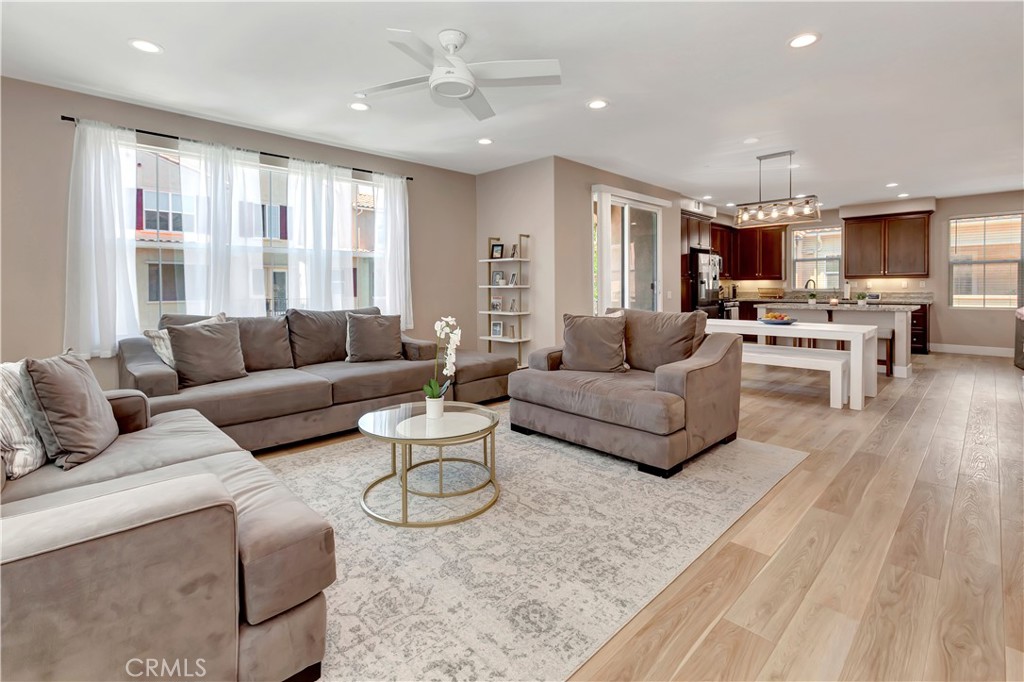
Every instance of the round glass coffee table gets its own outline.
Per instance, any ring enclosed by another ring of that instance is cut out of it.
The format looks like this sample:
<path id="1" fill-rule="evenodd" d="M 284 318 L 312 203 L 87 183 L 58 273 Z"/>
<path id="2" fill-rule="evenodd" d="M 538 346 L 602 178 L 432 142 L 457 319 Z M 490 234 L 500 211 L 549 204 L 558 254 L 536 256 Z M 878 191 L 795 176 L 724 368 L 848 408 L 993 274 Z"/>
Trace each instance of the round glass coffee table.
<path id="1" fill-rule="evenodd" d="M 495 504 L 501 492 L 495 474 L 495 431 L 500 419 L 496 412 L 471 403 L 445 402 L 443 418 L 427 419 L 424 401 L 420 401 L 374 411 L 362 416 L 358 423 L 359 430 L 368 437 L 389 443 L 391 447 L 391 471 L 370 483 L 362 493 L 361 506 L 367 515 L 383 523 L 405 527 L 432 527 L 453 524 L 478 516 Z M 409 494 L 430 498 L 447 498 L 468 495 L 488 487 L 492 488 L 492 494 L 483 504 L 465 513 L 431 520 L 409 521 Z M 392 479 L 398 479 L 401 495 L 401 518 L 392 518 L 372 508 L 367 499 L 372 490 Z M 482 483 L 461 489 L 445 489 L 444 464 L 456 462 L 484 469 L 486 476 Z M 409 486 L 409 472 L 428 465 L 437 465 L 437 490 L 416 490 Z M 482 461 L 461 457 L 444 457 L 444 447 L 473 443 L 482 441 Z M 413 463 L 413 446 L 437 447 L 437 457 Z"/>

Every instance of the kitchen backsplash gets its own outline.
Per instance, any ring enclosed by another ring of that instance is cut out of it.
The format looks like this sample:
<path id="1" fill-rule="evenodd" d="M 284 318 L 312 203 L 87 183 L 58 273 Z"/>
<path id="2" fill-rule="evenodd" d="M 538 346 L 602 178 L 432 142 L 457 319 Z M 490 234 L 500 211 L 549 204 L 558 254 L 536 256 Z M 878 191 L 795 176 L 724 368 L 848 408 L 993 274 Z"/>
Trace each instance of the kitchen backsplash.
<path id="1" fill-rule="evenodd" d="M 881 301 L 899 303 L 904 302 L 909 303 L 930 304 L 934 303 L 934 293 L 929 291 L 882 291 L 878 289 L 863 289 L 851 286 L 851 296 L 860 291 L 881 294 Z M 808 292 L 804 290 L 796 290 L 784 288 L 783 299 L 791 301 L 801 301 L 808 299 Z M 736 297 L 741 300 L 759 300 L 763 298 L 756 289 L 740 288 Z M 827 289 L 821 289 L 816 292 L 819 301 L 825 301 L 834 297 L 841 297 L 841 290 Z"/>

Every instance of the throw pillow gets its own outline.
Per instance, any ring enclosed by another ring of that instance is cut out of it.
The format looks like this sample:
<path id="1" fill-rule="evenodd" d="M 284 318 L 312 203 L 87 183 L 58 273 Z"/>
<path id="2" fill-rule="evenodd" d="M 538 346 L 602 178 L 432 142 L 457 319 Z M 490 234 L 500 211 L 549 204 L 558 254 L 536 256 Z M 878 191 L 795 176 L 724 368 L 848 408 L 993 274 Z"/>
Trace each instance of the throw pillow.
<path id="1" fill-rule="evenodd" d="M 66 354 L 48 359 L 28 359 L 24 361 L 21 376 L 22 389 L 35 427 L 39 434 L 49 457 L 59 466 L 66 470 L 88 461 L 102 452 L 118 437 L 119 429 L 112 409 L 90 367 L 84 360 Z"/>
<path id="2" fill-rule="evenodd" d="M 375 315 L 381 312 L 376 306 L 361 309 L 333 311 L 317 311 L 289 309 L 286 314 L 294 366 L 297 367 L 334 361 L 344 361 L 347 356 L 347 313 Z"/>
<path id="3" fill-rule="evenodd" d="M 168 333 L 164 322 L 165 318 L 173 317 L 170 315 L 165 315 L 161 317 L 161 328 L 157 330 L 147 330 L 143 332 L 143 335 L 150 340 L 157 355 L 171 368 L 175 368 L 175 360 Z M 207 324 L 222 323 L 227 320 L 226 314 L 222 312 L 214 316 L 185 324 L 184 326 L 203 325 Z M 191 316 L 177 316 L 180 317 L 193 317 Z"/>
<path id="4" fill-rule="evenodd" d="M 583 371 L 606 372 L 623 372 L 627 369 L 624 364 L 623 347 L 626 320 L 624 316 L 610 317 L 599 317 L 564 314 L 564 345 L 562 353 L 562 369 Z"/>
<path id="5" fill-rule="evenodd" d="M 685 313 L 658 312 L 630 309 L 625 309 L 626 326 L 625 337 L 626 360 L 632 368 L 653 372 L 660 366 L 688 358 L 699 347 L 705 334 L 707 315 L 701 311 Z"/>
<path id="6" fill-rule="evenodd" d="M 247 376 L 241 347 L 238 323 L 233 321 L 198 325 L 173 326 L 166 328 L 169 334 L 174 355 L 180 388 L 188 388 Z"/>
<path id="7" fill-rule="evenodd" d="M 401 324 L 399 315 L 369 315 L 349 313 L 347 324 L 347 362 L 364 362 L 402 359 Z"/>
<path id="8" fill-rule="evenodd" d="M 13 480 L 32 472 L 48 462 L 45 448 L 32 422 L 31 412 L 26 402 L 21 383 L 21 374 L 23 370 L 24 362 L 0 363 L 0 426 L 0 456 L 2 456 L 5 477 Z"/>
<path id="9" fill-rule="evenodd" d="M 287 322 L 284 317 L 233 317 L 228 320 L 238 322 L 240 341 L 245 367 L 248 372 L 276 369 L 290 368 L 294 367 L 289 337 Z"/>

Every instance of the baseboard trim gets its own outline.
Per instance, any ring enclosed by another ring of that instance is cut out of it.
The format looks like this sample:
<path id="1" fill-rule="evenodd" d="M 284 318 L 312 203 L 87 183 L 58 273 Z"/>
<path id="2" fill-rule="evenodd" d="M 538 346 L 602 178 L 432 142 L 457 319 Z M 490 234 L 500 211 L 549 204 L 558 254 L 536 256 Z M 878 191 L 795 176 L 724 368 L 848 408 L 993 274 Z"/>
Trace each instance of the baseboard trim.
<path id="1" fill-rule="evenodd" d="M 932 351 L 942 353 L 947 353 L 1012 358 L 1015 350 L 1011 347 L 1006 348 L 1000 347 L 978 346 L 951 344 L 939 344 L 933 343 L 928 347 Z"/>

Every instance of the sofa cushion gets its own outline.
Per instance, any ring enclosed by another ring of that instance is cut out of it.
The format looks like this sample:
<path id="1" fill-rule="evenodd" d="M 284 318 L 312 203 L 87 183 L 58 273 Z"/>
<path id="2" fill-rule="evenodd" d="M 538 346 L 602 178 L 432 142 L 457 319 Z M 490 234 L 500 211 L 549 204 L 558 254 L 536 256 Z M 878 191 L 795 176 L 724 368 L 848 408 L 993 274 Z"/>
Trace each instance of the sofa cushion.
<path id="1" fill-rule="evenodd" d="M 277 317 L 232 317 L 227 319 L 238 323 L 240 344 L 246 370 L 250 372 L 267 370 L 293 368 L 293 363 L 287 321 L 282 315 Z"/>
<path id="2" fill-rule="evenodd" d="M 401 331 L 401 317 L 397 315 L 367 315 L 355 313 L 348 313 L 347 318 L 346 362 L 367 362 L 403 359 Z"/>
<path id="3" fill-rule="evenodd" d="M 214 316 L 177 314 L 165 314 L 161 316 L 157 330 L 143 330 L 143 336 L 149 340 L 153 349 L 163 362 L 171 368 L 175 368 L 175 362 L 169 334 L 166 327 L 171 326 L 188 326 L 221 323 L 227 321 L 226 313 L 221 312 Z"/>
<path id="4" fill-rule="evenodd" d="M 156 414 L 182 409 L 194 408 L 218 426 L 237 424 L 327 407 L 331 405 L 331 385 L 329 381 L 295 369 L 278 369 L 251 373 L 242 378 L 183 389 L 176 394 L 151 398 L 151 411 Z"/>
<path id="5" fill-rule="evenodd" d="M 601 317 L 564 314 L 564 344 L 562 356 L 562 367 L 568 370 L 606 372 L 625 372 L 623 346 L 625 330 L 625 318 L 621 316 L 613 316 Z"/>
<path id="6" fill-rule="evenodd" d="M 185 461 L 189 461 L 239 449 L 235 442 L 194 410 L 180 410 L 152 417 L 149 428 L 120 436 L 95 458 L 68 471 L 63 471 L 53 465 L 44 466 L 31 474 L 8 482 L 3 494 L 4 504 L 53 492 L 66 490 L 159 468 Z"/>
<path id="7" fill-rule="evenodd" d="M 330 382 L 333 386 L 333 403 L 338 404 L 347 403 L 417 391 L 434 376 L 434 361 L 391 360 L 366 363 L 332 362 L 302 367 L 301 371 Z"/>
<path id="8" fill-rule="evenodd" d="M 179 379 L 179 388 L 186 388 L 244 377 L 246 373 L 240 342 L 238 322 L 230 322 L 196 325 L 172 326 L 167 328 L 175 360 L 175 366 Z"/>
<path id="9" fill-rule="evenodd" d="M 653 373 L 633 369 L 623 373 L 582 372 L 565 370 L 551 371 L 528 369 L 512 373 L 509 377 L 508 393 L 512 398 L 605 422 L 621 425 L 659 435 L 671 434 L 685 427 L 685 400 L 678 396 L 654 390 L 655 378 Z"/>
<path id="10" fill-rule="evenodd" d="M 346 346 L 347 334 L 347 313 L 351 312 L 361 314 L 374 315 L 381 314 L 378 307 L 369 307 L 360 309 L 335 311 L 316 311 L 289 309 L 286 313 L 292 354 L 295 367 L 334 361 L 344 361 L 347 356 Z"/>
<path id="11" fill-rule="evenodd" d="M 46 359 L 25 359 L 22 371 L 22 389 L 33 423 L 41 438 L 48 456 L 64 469 L 70 469 L 95 457 L 117 438 L 119 431 L 112 409 L 87 362 L 68 354 Z"/>
<path id="12" fill-rule="evenodd" d="M 474 381 L 501 376 L 506 376 L 518 368 L 518 364 L 515 357 L 472 351 L 461 351 L 457 351 L 455 381 L 456 385 L 469 383 Z"/>
<path id="13" fill-rule="evenodd" d="M 215 474 L 236 503 L 239 563 L 240 567 L 242 616 L 249 624 L 257 624 L 304 602 L 334 583 L 336 571 L 333 530 L 327 522 L 292 493 L 247 451 L 237 451 L 215 454 L 132 474 L 128 465 L 142 466 L 149 457 L 134 443 L 119 459 L 121 466 L 116 478 L 57 493 L 9 502 L 7 493 L 19 483 L 28 481 L 48 468 L 61 474 L 55 467 L 46 467 L 18 481 L 9 482 L 4 491 L 3 514 L 19 514 L 101 496 L 155 482 L 202 473 Z M 205 423 L 207 437 L 219 431 L 192 411 L 185 413 Z M 180 450 L 199 453 L 193 440 Z M 162 438 L 170 445 L 174 439 L 163 433 Z M 213 440 L 201 443 L 209 450 Z M 234 443 L 220 434 L 221 442 Z"/>
<path id="14" fill-rule="evenodd" d="M 645 371 L 652 372 L 662 365 L 688 358 L 699 346 L 705 335 L 707 314 L 701 311 L 688 313 L 654 312 L 641 310 L 625 309 L 626 326 L 625 335 L 626 361 L 631 367 Z"/>

